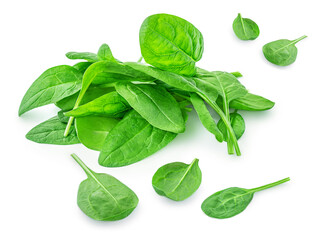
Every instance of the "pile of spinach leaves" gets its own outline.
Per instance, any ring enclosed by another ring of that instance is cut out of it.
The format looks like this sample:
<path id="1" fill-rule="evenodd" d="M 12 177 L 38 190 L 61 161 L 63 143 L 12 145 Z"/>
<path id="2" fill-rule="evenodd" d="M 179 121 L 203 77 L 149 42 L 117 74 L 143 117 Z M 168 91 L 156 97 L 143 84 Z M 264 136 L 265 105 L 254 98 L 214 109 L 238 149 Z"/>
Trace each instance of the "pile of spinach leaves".
<path id="1" fill-rule="evenodd" d="M 108 167 L 119 167 L 135 163 L 151 155 L 167 145 L 180 133 L 185 131 L 188 114 L 191 105 L 197 113 L 202 124 L 220 142 L 226 141 L 229 154 L 241 155 L 238 140 L 245 131 L 245 121 L 238 111 L 262 111 L 270 109 L 274 106 L 274 102 L 260 96 L 250 93 L 239 81 L 240 73 L 231 73 L 220 71 L 210 71 L 197 67 L 196 63 L 201 59 L 204 48 L 204 41 L 201 32 L 193 25 L 187 21 L 176 16 L 165 14 L 157 14 L 147 17 L 140 28 L 140 44 L 142 56 L 146 63 L 136 62 L 122 62 L 115 58 L 107 44 L 101 46 L 97 54 L 88 52 L 70 52 L 65 55 L 70 59 L 81 60 L 73 66 L 61 65 L 46 70 L 30 87 L 22 100 L 19 110 L 19 116 L 35 108 L 54 103 L 60 110 L 58 115 L 34 127 L 26 136 L 29 140 L 40 143 L 65 145 L 80 143 L 91 149 L 100 151 L 99 164 Z M 218 113 L 219 119 L 214 119 L 208 107 Z"/>

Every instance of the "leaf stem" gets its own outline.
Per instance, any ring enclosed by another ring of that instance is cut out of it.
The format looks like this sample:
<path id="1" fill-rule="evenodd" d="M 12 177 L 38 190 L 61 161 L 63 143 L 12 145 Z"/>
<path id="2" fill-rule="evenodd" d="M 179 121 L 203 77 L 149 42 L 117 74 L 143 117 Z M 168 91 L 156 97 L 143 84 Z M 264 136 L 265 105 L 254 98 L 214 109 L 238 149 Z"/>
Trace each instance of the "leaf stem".
<path id="1" fill-rule="evenodd" d="M 295 44 L 307 37 L 308 36 L 304 35 L 303 36 L 297 39 L 293 40 L 294 45 Z"/>
<path id="2" fill-rule="evenodd" d="M 143 58 L 143 56 L 141 56 L 137 62 L 140 63 L 142 62 Z"/>
<path id="3" fill-rule="evenodd" d="M 92 172 L 84 163 L 75 153 L 72 153 L 71 156 L 82 168 L 88 176 L 92 176 L 93 174 Z"/>
<path id="4" fill-rule="evenodd" d="M 265 185 L 255 188 L 250 189 L 250 191 L 255 192 L 253 193 L 260 191 L 270 188 L 271 188 L 275 186 L 279 185 L 288 181 L 290 181 L 290 178 L 288 177 L 286 178 L 285 178 L 281 180 Z"/>

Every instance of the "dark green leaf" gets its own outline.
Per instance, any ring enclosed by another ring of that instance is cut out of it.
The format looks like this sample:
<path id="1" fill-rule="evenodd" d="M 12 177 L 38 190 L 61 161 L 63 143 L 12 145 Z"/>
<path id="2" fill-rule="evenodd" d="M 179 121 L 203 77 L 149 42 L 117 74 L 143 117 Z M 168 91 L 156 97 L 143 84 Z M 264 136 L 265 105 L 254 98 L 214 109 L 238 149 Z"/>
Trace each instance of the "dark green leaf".
<path id="1" fill-rule="evenodd" d="M 150 16 L 144 20 L 140 30 L 140 40 L 141 52 L 146 62 L 158 68 L 184 75 L 194 75 L 196 71 L 195 63 L 201 59 L 203 51 L 203 36 L 197 28 L 187 21 L 179 17 L 167 14 L 156 14 Z"/>
<path id="2" fill-rule="evenodd" d="M 79 62 L 74 65 L 73 66 L 73 67 L 83 74 L 84 74 L 84 73 L 91 64 L 94 64 L 91 62 Z"/>
<path id="3" fill-rule="evenodd" d="M 234 100 L 230 102 L 230 108 L 241 110 L 252 111 L 262 111 L 270 109 L 275 105 L 275 103 L 263 97 L 249 93 L 248 92 L 245 96 L 235 99 Z"/>
<path id="4" fill-rule="evenodd" d="M 30 87 L 24 96 L 20 105 L 19 112 L 19 116 L 26 112 L 32 109 L 49 104 L 54 103 L 64 98 L 72 95 L 80 90 L 81 86 L 82 75 L 79 71 L 74 68 L 66 65 L 62 65 L 51 68 L 47 70 L 41 75 L 35 81 Z"/>
<path id="5" fill-rule="evenodd" d="M 80 142 L 77 137 L 74 127 L 70 127 L 69 135 L 66 137 L 63 136 L 64 131 L 66 127 L 66 124 L 61 122 L 58 117 L 59 116 L 56 116 L 42 123 L 41 123 L 35 127 L 26 134 L 26 138 L 34 142 L 48 144 L 63 145 L 67 145 L 80 143 Z"/>
<path id="6" fill-rule="evenodd" d="M 132 110 L 110 131 L 105 140 L 105 143 L 102 149 L 98 160 L 100 165 L 107 167 L 119 167 L 129 165 L 139 161 L 151 155 L 164 147 L 174 139 L 178 135 L 175 133 L 169 132 L 156 128 L 151 125 L 135 111 Z"/>
<path id="7" fill-rule="evenodd" d="M 250 19 L 246 18 L 242 18 L 241 14 L 239 13 L 236 19 L 234 20 L 233 25 L 233 30 L 237 37 L 242 40 L 252 40 L 256 39 L 259 35 L 260 31 L 258 26 L 255 22 Z"/>
<path id="8" fill-rule="evenodd" d="M 131 214 L 136 207 L 138 203 L 138 198 L 134 192 L 129 188 L 118 180 L 112 176 L 104 173 L 96 173 L 91 170 L 74 154 L 70 156 L 72 156 L 75 160 L 82 168 L 84 170 L 88 177 L 86 180 L 82 181 L 79 187 L 77 198 L 77 203 L 80 209 L 88 216 L 93 219 L 101 221 L 113 221 L 120 220 L 126 217 Z"/>
<path id="9" fill-rule="evenodd" d="M 184 132 L 185 128 L 185 124 L 183 119 L 181 110 L 179 105 L 172 95 L 161 86 L 156 85 L 144 84 L 121 83 L 117 83 L 116 88 L 117 92 L 124 98 L 125 98 L 130 105 L 134 109 L 146 120 L 153 126 L 163 130 L 177 133 Z"/>
<path id="10" fill-rule="evenodd" d="M 263 53 L 266 59 L 270 62 L 277 65 L 282 66 L 286 66 L 291 64 L 296 61 L 297 53 L 297 49 L 295 45 L 297 43 L 303 39 L 307 37 L 308 36 L 303 36 L 299 38 L 291 41 L 292 40 L 283 39 L 275 41 L 268 43 L 263 46 Z"/>
<path id="11" fill-rule="evenodd" d="M 176 201 L 180 201 L 184 200 L 192 195 L 199 187 L 201 183 L 202 178 L 202 174 L 200 169 L 198 165 L 198 159 L 194 159 L 190 165 L 180 162 L 175 162 L 167 164 L 159 168 L 156 172 L 153 177 L 152 182 L 153 187 L 158 194 L 164 196 L 168 198 Z"/>

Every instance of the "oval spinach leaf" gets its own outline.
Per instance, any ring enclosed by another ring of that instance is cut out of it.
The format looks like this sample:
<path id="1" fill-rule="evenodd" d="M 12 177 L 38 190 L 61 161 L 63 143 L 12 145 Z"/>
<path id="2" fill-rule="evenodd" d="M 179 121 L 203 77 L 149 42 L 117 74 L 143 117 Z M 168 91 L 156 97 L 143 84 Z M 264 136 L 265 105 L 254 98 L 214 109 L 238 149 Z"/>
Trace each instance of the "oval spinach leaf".
<path id="1" fill-rule="evenodd" d="M 44 122 L 43 122 L 36 126 L 32 129 L 26 134 L 26 138 L 34 142 L 46 144 L 65 145 L 75 144 L 80 143 L 79 139 L 77 137 L 75 130 L 73 126 L 70 128 L 69 135 L 66 137 L 63 136 L 64 131 L 66 127 L 66 124 L 60 121 L 58 116 L 56 116 Z"/>
<path id="2" fill-rule="evenodd" d="M 241 14 L 239 13 L 233 23 L 233 30 L 235 34 L 239 39 L 244 40 L 252 40 L 256 39 L 259 35 L 260 31 L 258 26 L 255 22 L 250 19 L 246 18 L 242 18 Z"/>
<path id="3" fill-rule="evenodd" d="M 266 59 L 270 62 L 277 65 L 282 66 L 287 66 L 295 62 L 297 55 L 298 50 L 297 49 L 295 45 L 297 43 L 307 37 L 305 35 L 297 39 L 290 41 L 292 40 L 283 39 L 275 41 L 268 43 L 263 46 L 263 53 Z"/>
<path id="4" fill-rule="evenodd" d="M 270 109 L 275 105 L 275 103 L 265 98 L 254 94 L 248 93 L 245 96 L 235 99 L 234 100 L 230 102 L 230 108 L 239 110 L 254 111 L 262 111 Z"/>
<path id="5" fill-rule="evenodd" d="M 19 116 L 26 112 L 35 108 L 49 104 L 54 103 L 79 91 L 81 88 L 82 73 L 76 69 L 70 66 L 62 65 L 51 68 L 47 70 L 41 75 L 35 81 L 29 88 L 24 96 L 20 105 L 19 112 Z"/>
<path id="6" fill-rule="evenodd" d="M 117 83 L 116 88 L 117 92 L 124 98 L 125 98 L 130 105 L 134 109 L 147 121 L 153 126 L 163 130 L 172 132 L 176 133 L 180 133 L 185 131 L 185 124 L 180 107 L 178 103 L 175 99 L 164 87 L 156 85 L 124 83 Z"/>
<path id="7" fill-rule="evenodd" d="M 82 60 L 82 59 L 87 61 L 90 62 L 95 62 L 99 61 L 99 59 L 97 55 L 97 54 L 89 52 L 68 52 L 67 54 L 66 52 L 66 57 L 72 60 Z"/>
<path id="8" fill-rule="evenodd" d="M 286 178 L 279 181 L 269 184 L 256 188 L 251 189 L 247 189 L 235 187 L 229 188 L 215 193 L 203 201 L 201 208 L 205 214 L 211 217 L 220 219 L 229 218 L 234 216 L 244 211 L 251 201 L 253 197 L 254 193 L 279 185 L 290 180 L 290 178 Z"/>
<path id="9" fill-rule="evenodd" d="M 111 175 L 103 173 L 96 173 L 90 169 L 74 154 L 70 156 L 72 156 L 76 162 L 80 165 L 87 175 L 88 177 L 86 180 L 82 181 L 79 187 L 77 198 L 77 203 L 80 209 L 89 217 L 96 220 L 103 221 L 113 221 L 120 220 L 129 216 L 132 212 L 137 206 L 139 200 L 135 193 L 129 188 Z"/>
<path id="10" fill-rule="evenodd" d="M 95 99 L 70 111 L 65 113 L 65 116 L 71 117 L 82 117 L 92 115 L 99 115 L 108 117 L 112 117 L 116 118 L 121 117 L 125 114 L 126 111 L 130 109 L 130 106 L 126 100 L 117 93 L 118 92 L 113 91 Z"/>
<path id="11" fill-rule="evenodd" d="M 233 129 L 237 139 L 239 140 L 244 133 L 245 129 L 245 123 L 243 117 L 238 113 L 231 113 L 230 115 L 230 119 L 231 125 Z M 223 140 L 226 141 L 227 141 L 228 138 L 227 131 L 226 127 L 222 120 L 220 119 L 217 124 L 218 128 L 223 134 Z"/>
<path id="12" fill-rule="evenodd" d="M 110 130 L 118 124 L 119 120 L 112 118 L 103 117 L 99 116 L 85 116 L 87 117 L 82 117 L 76 118 L 75 123 L 75 127 L 77 134 L 78 138 L 83 145 L 90 149 L 100 151 L 105 143 L 105 139 L 108 134 Z"/>
<path id="13" fill-rule="evenodd" d="M 99 164 L 106 167 L 119 167 L 129 165 L 139 161 L 151 155 L 164 147 L 174 139 L 178 134 L 156 128 L 151 125 L 142 117 L 135 110 L 131 110 L 109 133 L 106 138 L 98 160 Z"/>
<path id="14" fill-rule="evenodd" d="M 176 201 L 180 201 L 184 200 L 192 195 L 199 187 L 201 183 L 202 178 L 202 174 L 200 169 L 198 165 L 198 159 L 194 159 L 190 165 L 180 162 L 175 162 L 167 164 L 159 168 L 154 175 L 152 179 L 152 183 L 153 187 L 158 194 L 162 196 L 166 196 L 168 198 Z"/>
<path id="15" fill-rule="evenodd" d="M 144 20 L 140 29 L 140 41 L 141 53 L 147 63 L 164 70 L 184 75 L 194 75 L 196 71 L 195 63 L 201 59 L 203 51 L 203 37 L 201 33 L 197 28 L 187 21 L 174 15 L 164 14 L 156 14 L 150 16 Z"/>

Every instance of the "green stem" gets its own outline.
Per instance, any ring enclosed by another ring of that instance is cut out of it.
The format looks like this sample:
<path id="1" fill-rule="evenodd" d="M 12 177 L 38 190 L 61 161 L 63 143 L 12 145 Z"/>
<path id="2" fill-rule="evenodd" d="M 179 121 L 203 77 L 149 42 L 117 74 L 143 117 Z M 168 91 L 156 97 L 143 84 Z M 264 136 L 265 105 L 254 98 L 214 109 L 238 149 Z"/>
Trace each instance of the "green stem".
<path id="1" fill-rule="evenodd" d="M 293 40 L 294 45 L 295 44 L 300 41 L 307 37 L 306 35 L 303 36 L 297 39 Z"/>
<path id="2" fill-rule="evenodd" d="M 227 133 L 227 144 L 228 154 L 234 154 L 234 148 L 232 142 L 230 138 L 230 134 L 228 130 Z M 226 117 L 228 121 L 229 123 L 230 121 L 229 108 L 228 101 L 227 103 L 226 98 L 224 98 L 223 103 L 223 109 Z"/>
<path id="3" fill-rule="evenodd" d="M 83 162 L 74 152 L 72 155 L 71 153 L 71 156 L 82 168 L 88 176 L 93 176 L 93 173 Z"/>
<path id="4" fill-rule="evenodd" d="M 250 189 L 250 191 L 255 192 L 253 193 L 260 191 L 270 188 L 274 187 L 275 186 L 279 185 L 288 181 L 290 181 L 290 180 L 289 176 L 288 178 L 285 178 L 283 179 L 269 184 L 261 186 L 256 188 Z"/>
<path id="5" fill-rule="evenodd" d="M 205 94 L 201 93 L 196 93 L 200 96 L 214 109 L 221 118 L 221 119 L 224 123 L 225 124 L 230 135 L 231 139 L 233 143 L 234 148 L 237 155 L 238 156 L 242 155 L 241 154 L 238 144 L 237 139 L 233 130 L 232 126 L 230 124 L 230 120 L 229 122 L 225 115 L 223 111 L 220 109 L 218 105 L 209 100 L 209 99 Z"/>
<path id="6" fill-rule="evenodd" d="M 143 59 L 143 56 L 141 56 L 139 60 L 136 62 L 141 63 Z"/>

